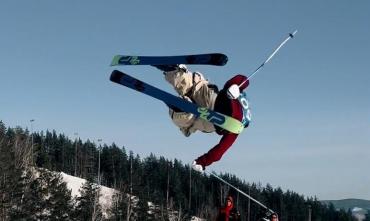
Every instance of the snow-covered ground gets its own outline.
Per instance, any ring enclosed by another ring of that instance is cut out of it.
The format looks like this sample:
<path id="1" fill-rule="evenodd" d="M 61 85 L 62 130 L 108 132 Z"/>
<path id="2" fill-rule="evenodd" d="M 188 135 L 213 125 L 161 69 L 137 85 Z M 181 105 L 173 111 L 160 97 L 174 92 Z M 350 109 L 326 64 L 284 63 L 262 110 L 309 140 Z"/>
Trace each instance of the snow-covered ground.
<path id="1" fill-rule="evenodd" d="M 112 205 L 112 201 L 113 197 L 116 192 L 116 190 L 104 186 L 100 186 L 100 193 L 99 204 L 101 205 L 102 209 L 103 216 L 107 218 L 108 216 L 108 211 L 111 207 Z M 63 178 L 63 181 L 67 183 L 67 186 L 71 191 L 72 198 L 73 197 L 81 196 L 79 190 L 86 181 L 86 180 L 81 178 L 70 175 L 67 174 L 62 172 L 61 174 Z"/>
<path id="2" fill-rule="evenodd" d="M 100 186 L 100 193 L 99 204 L 101 205 L 102 209 L 103 216 L 106 218 L 109 218 L 109 214 L 108 212 L 112 205 L 113 199 L 114 194 L 116 194 L 117 190 L 103 186 Z M 66 182 L 67 186 L 67 188 L 71 190 L 71 193 L 72 197 L 76 197 L 80 196 L 80 192 L 79 191 L 82 186 L 86 181 L 87 180 L 67 174 L 62 172 L 61 173 L 64 182 Z M 206 221 L 203 219 L 201 219 L 197 217 L 193 216 L 190 221 Z M 149 209 L 150 208 L 155 208 L 154 204 L 150 202 L 148 202 Z"/>
<path id="3" fill-rule="evenodd" d="M 205 221 L 207 220 L 203 219 L 193 216 L 191 219 L 191 221 Z"/>
<path id="4" fill-rule="evenodd" d="M 353 217 L 354 217 L 359 221 L 365 220 L 366 218 L 367 211 L 363 209 L 358 207 L 354 207 L 352 210 L 352 213 Z"/>

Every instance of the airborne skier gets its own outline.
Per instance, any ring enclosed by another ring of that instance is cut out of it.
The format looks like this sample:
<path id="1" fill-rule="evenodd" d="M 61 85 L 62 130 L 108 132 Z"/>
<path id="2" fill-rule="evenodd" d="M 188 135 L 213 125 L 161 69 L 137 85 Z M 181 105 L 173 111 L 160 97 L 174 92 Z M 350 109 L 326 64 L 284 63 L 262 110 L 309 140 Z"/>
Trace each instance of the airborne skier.
<path id="1" fill-rule="evenodd" d="M 207 166 L 219 160 L 235 141 L 242 130 L 249 126 L 251 118 L 248 101 L 244 90 L 249 86 L 249 81 L 277 52 L 289 39 L 293 38 L 297 31 L 290 34 L 256 70 L 248 77 L 238 74 L 226 82 L 223 88 L 219 92 L 217 86 L 208 83 L 201 73 L 197 72 L 190 72 L 185 65 L 178 61 L 183 61 L 188 64 L 198 64 L 225 65 L 227 61 L 227 56 L 223 54 L 205 54 L 195 55 L 155 57 L 151 56 L 132 56 L 118 55 L 114 57 L 111 65 L 151 65 L 163 71 L 166 79 L 174 88 L 180 96 L 180 98 L 154 87 L 117 70 L 113 71 L 111 75 L 110 80 L 114 82 L 151 96 L 164 102 L 169 106 L 170 110 L 169 112 L 173 122 L 178 126 L 183 134 L 187 136 L 199 130 L 203 132 L 215 132 L 222 136 L 221 141 L 206 153 L 194 160 L 192 166 L 196 171 L 204 171 Z"/>
<path id="2" fill-rule="evenodd" d="M 239 74 L 227 81 L 222 89 L 218 91 L 217 86 L 211 84 L 205 79 L 201 73 L 197 72 L 190 72 L 185 65 L 166 66 L 156 65 L 157 68 L 164 71 L 166 81 L 170 83 L 181 97 L 186 100 L 197 104 L 198 106 L 207 108 L 232 117 L 242 122 L 244 127 L 248 127 L 251 115 L 246 95 L 243 91 L 248 87 L 249 81 L 246 76 Z M 198 130 L 206 133 L 215 132 L 222 136 L 221 141 L 217 144 L 206 153 L 194 160 L 192 167 L 198 171 L 202 171 L 208 166 L 214 162 L 220 160 L 224 153 L 228 150 L 238 137 L 238 134 L 232 133 L 200 118 L 195 117 L 192 113 L 186 113 L 175 107 L 169 105 L 170 109 L 169 113 L 171 118 L 175 125 L 179 127 L 182 133 L 187 137 Z"/>

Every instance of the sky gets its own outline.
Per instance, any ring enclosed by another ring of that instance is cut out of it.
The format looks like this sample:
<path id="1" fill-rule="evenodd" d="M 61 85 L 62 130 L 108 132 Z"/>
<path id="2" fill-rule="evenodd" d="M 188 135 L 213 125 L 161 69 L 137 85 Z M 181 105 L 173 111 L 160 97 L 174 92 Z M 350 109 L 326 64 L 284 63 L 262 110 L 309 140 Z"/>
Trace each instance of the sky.
<path id="1" fill-rule="evenodd" d="M 6 1 L 0 2 L 0 119 L 9 127 L 19 126 L 37 131 L 55 130 L 74 139 L 76 132 L 82 140 L 102 141 L 107 144 L 115 143 L 145 158 L 151 153 L 171 159 L 178 159 L 185 163 L 190 163 L 218 143 L 220 138 L 217 134 L 197 133 L 188 138 L 184 137 L 169 119 L 167 107 L 159 101 L 109 81 L 109 76 L 114 69 L 118 69 L 171 93 L 176 93 L 164 79 L 160 71 L 147 66 L 128 66 L 110 67 L 111 60 L 115 54 L 150 55 L 172 55 L 217 52 L 226 53 L 229 58 L 228 65 L 220 67 L 195 65 L 188 68 L 194 71 L 199 71 L 219 87 L 236 74 L 250 75 L 288 35 L 295 30 L 299 31 L 251 81 L 247 91 L 253 115 L 252 122 L 220 161 L 209 166 L 207 170 L 234 174 L 247 182 L 258 182 L 297 192 L 305 196 L 316 196 L 322 200 L 353 198 L 370 199 L 370 66 L 369 62 L 370 40 L 370 1 L 326 0 L 299 1 L 287 0 L 247 0 L 225 1 L 203 0 L 173 1 L 167 0 L 145 1 L 123 1 L 73 0 L 57 1 L 44 0 L 34 1 Z"/>

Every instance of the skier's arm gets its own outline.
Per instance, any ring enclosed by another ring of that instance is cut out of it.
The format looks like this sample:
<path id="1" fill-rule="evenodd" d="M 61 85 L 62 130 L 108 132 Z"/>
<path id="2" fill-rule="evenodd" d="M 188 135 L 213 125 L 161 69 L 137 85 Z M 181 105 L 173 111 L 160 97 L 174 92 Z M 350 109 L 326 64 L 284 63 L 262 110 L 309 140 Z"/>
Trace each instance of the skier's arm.
<path id="1" fill-rule="evenodd" d="M 209 165 L 216 161 L 220 160 L 223 155 L 231 146 L 235 141 L 238 135 L 233 133 L 225 132 L 221 133 L 225 133 L 218 144 L 215 146 L 205 154 L 199 157 L 196 161 L 196 163 L 202 165 L 204 168 Z M 240 87 L 240 91 L 242 91 L 249 85 L 249 81 L 248 81 L 246 76 L 242 75 L 236 75 L 225 83 L 224 87 L 224 91 L 232 85 L 235 84 L 239 85 L 242 84 Z M 219 112 L 227 113 L 237 119 L 242 119 L 242 112 L 240 108 L 240 104 L 238 104 L 236 100 L 232 100 L 230 106 L 226 106 L 231 109 L 230 114 L 229 111 L 224 109 L 225 106 L 221 106 Z M 226 95 L 223 96 L 226 97 Z"/>
<path id="2" fill-rule="evenodd" d="M 238 135 L 236 134 L 230 133 L 226 133 L 228 134 L 223 135 L 219 143 L 210 150 L 205 154 L 201 156 L 196 160 L 197 164 L 199 164 L 205 167 L 219 160 L 220 160 L 223 155 L 231 146 L 235 141 Z"/>

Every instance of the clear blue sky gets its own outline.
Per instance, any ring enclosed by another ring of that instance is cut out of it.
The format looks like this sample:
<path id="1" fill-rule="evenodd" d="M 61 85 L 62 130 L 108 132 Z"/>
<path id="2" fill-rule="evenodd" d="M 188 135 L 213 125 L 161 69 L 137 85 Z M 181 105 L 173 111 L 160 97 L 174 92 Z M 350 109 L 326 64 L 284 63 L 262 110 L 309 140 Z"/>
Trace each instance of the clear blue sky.
<path id="1" fill-rule="evenodd" d="M 34 127 L 37 131 L 54 129 L 73 138 L 76 131 L 83 140 L 89 139 L 95 141 L 100 138 L 106 143 L 115 143 L 144 157 L 151 153 L 171 159 L 178 158 L 187 164 L 208 150 L 219 141 L 220 137 L 214 134 L 196 134 L 186 139 L 169 120 L 166 107 L 161 102 L 110 82 L 109 76 L 113 69 L 109 65 L 112 57 L 117 54 L 168 55 L 213 52 L 223 52 L 229 56 L 229 62 L 225 67 L 192 66 L 192 70 L 203 72 L 210 80 L 220 86 L 236 73 L 250 74 L 292 30 L 298 29 L 297 37 L 287 43 L 263 70 L 253 79 L 248 90 L 253 112 L 253 122 L 226 154 L 221 161 L 210 166 L 209 170 L 230 172 L 249 182 L 271 183 L 275 187 L 292 190 L 308 196 L 317 196 L 321 199 L 339 199 L 352 197 L 370 199 L 370 66 L 369 62 L 370 40 L 370 1 L 327 0 L 297 1 L 290 0 L 272 1 L 214 1 L 210 0 L 168 1 L 159 0 L 153 1 L 52 1 L 40 0 L 36 1 L 2 1 L 0 7 L 0 119 L 9 127 L 20 126 L 30 128 L 30 119 L 35 119 Z M 174 93 L 159 71 L 149 67 L 118 67 L 122 70 L 165 90 Z"/>

